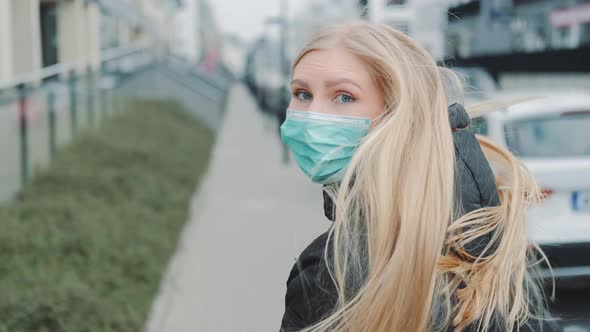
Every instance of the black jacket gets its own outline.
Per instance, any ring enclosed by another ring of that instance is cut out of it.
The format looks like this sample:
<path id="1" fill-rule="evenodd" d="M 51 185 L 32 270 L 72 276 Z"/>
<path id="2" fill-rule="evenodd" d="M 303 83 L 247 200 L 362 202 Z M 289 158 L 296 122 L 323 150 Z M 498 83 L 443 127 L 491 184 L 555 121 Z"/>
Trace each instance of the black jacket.
<path id="1" fill-rule="evenodd" d="M 287 291 L 285 299 L 285 312 L 282 320 L 281 331 L 298 331 L 319 321 L 327 315 L 335 306 L 337 299 L 337 292 L 335 286 L 329 277 L 323 256 L 328 236 L 327 232 L 317 238 L 303 251 L 293 267 L 287 281 Z M 459 214 L 467 213 L 479 208 L 498 205 L 499 201 L 493 173 L 472 130 L 467 128 L 470 124 L 470 118 L 462 106 L 458 104 L 454 104 L 449 107 L 449 117 L 453 134 L 457 172 L 455 195 L 460 197 L 461 206 L 457 207 Z M 466 249 L 474 256 L 479 256 L 490 239 L 484 236 L 469 244 Z M 334 205 L 330 198 L 324 192 L 324 210 L 327 218 L 333 220 Z M 521 328 L 521 331 L 558 331 L 545 323 L 542 329 L 538 324 L 531 329 Z M 468 332 L 476 329 L 467 329 Z"/>

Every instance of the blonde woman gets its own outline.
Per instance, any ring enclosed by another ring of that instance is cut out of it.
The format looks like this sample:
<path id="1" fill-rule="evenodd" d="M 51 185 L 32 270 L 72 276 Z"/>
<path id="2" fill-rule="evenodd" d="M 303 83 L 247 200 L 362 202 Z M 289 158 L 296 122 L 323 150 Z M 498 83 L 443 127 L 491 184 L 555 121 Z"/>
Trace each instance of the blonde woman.
<path id="1" fill-rule="evenodd" d="M 526 205 L 539 197 L 538 190 L 521 163 L 507 151 L 472 133 L 468 114 L 460 104 L 451 104 L 446 95 L 455 88 L 441 82 L 457 82 L 449 72 L 437 67 L 427 52 L 406 35 L 388 26 L 361 22 L 354 22 L 325 29 L 318 33 L 295 60 L 292 72 L 292 97 L 286 119 L 281 128 L 282 139 L 292 151 L 301 169 L 315 182 L 324 184 L 325 213 L 335 223 L 300 255 L 288 279 L 282 331 L 412 332 L 449 331 L 554 331 L 544 319 L 544 300 L 541 290 L 530 276 L 531 258 L 523 215 Z"/>

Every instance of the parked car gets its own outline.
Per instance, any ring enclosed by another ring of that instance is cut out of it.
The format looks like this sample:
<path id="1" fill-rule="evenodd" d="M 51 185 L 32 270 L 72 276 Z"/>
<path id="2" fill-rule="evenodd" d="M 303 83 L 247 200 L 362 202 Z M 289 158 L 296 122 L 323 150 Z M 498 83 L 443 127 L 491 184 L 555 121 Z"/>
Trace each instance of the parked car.
<path id="1" fill-rule="evenodd" d="M 506 147 L 525 163 L 541 187 L 545 197 L 540 205 L 531 207 L 527 214 L 527 221 L 529 225 L 530 239 L 539 244 L 548 256 L 557 277 L 590 277 L 590 95 L 578 93 L 548 95 L 543 98 L 514 105 L 501 110 L 497 110 L 475 119 L 475 123 L 478 133 L 489 136 L 495 142 Z"/>

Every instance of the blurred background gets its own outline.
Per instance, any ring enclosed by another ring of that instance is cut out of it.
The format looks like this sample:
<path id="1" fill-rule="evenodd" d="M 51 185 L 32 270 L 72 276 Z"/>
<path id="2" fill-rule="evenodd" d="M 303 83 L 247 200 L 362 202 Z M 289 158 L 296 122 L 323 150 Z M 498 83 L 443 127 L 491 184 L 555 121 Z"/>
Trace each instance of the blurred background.
<path id="1" fill-rule="evenodd" d="M 279 128 L 291 96 L 289 79 L 292 62 L 313 33 L 324 25 L 356 19 L 388 24 L 412 36 L 440 65 L 453 69 L 464 81 L 466 92 L 458 101 L 471 105 L 488 100 L 505 101 L 535 99 L 497 109 L 474 119 L 471 128 L 512 151 L 529 168 L 543 189 L 544 200 L 527 211 L 530 239 L 545 250 L 557 281 L 556 295 L 549 302 L 552 313 L 563 320 L 564 331 L 590 331 L 590 7 L 589 0 L 103 0 L 0 0 L 0 299 L 0 331 L 278 331 L 288 271 L 301 250 L 330 226 L 323 217 L 321 188 L 307 182 L 280 141 Z M 551 273 L 545 266 L 541 277 L 548 280 Z"/>

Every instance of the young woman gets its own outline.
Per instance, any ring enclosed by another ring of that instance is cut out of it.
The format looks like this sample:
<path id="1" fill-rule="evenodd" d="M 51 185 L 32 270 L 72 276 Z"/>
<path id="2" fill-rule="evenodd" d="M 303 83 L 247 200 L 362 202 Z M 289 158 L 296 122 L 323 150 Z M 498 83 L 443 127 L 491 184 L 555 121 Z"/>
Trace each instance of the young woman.
<path id="1" fill-rule="evenodd" d="M 282 138 L 292 151 L 300 168 L 315 182 L 324 184 L 325 213 L 335 223 L 301 254 L 287 281 L 286 305 L 281 331 L 309 331 L 392 332 L 553 330 L 543 321 L 544 301 L 541 290 L 530 276 L 534 246 L 529 245 L 523 214 L 527 205 L 540 197 L 538 189 L 522 164 L 504 149 L 481 137 L 476 137 L 469 128 L 470 120 L 465 108 L 449 99 L 449 91 L 456 91 L 459 82 L 451 72 L 438 67 L 426 51 L 405 34 L 385 25 L 357 22 L 328 28 L 318 33 L 294 61 L 291 84 L 293 96 L 281 132 Z"/>

